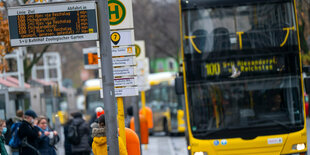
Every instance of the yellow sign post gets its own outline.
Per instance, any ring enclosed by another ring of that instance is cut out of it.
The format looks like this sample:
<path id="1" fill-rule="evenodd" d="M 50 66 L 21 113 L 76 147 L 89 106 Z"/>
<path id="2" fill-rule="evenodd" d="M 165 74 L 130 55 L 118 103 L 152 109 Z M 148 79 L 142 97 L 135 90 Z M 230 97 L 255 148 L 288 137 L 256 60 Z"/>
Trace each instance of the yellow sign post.
<path id="1" fill-rule="evenodd" d="M 146 104 L 145 97 L 145 91 L 141 91 L 141 98 L 142 110 L 142 114 L 146 119 L 147 117 L 146 118 L 146 113 L 145 104 Z M 145 144 L 145 149 L 147 149 L 147 144 Z"/>
<path id="2" fill-rule="evenodd" d="M 118 117 L 119 133 L 120 137 L 123 141 L 126 147 L 126 140 L 125 127 L 124 112 L 124 108 L 123 97 L 117 97 L 118 110 L 118 114 L 117 118 Z"/>

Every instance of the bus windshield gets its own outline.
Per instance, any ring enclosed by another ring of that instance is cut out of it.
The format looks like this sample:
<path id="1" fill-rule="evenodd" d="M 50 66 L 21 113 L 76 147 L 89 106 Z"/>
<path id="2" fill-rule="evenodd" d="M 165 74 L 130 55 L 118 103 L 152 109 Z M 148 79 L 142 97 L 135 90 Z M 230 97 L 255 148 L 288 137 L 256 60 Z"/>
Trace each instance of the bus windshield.
<path id="1" fill-rule="evenodd" d="M 104 105 L 101 97 L 100 96 L 100 91 L 88 91 L 87 93 L 86 100 L 86 104 L 87 114 L 91 114 L 94 113 L 95 109 L 98 107 L 103 107 L 103 105 Z"/>
<path id="2" fill-rule="evenodd" d="M 303 106 L 301 85 L 299 53 L 294 11 L 290 2 L 274 3 L 254 3 L 250 4 L 216 7 L 206 7 L 202 5 L 190 5 L 191 1 L 187 1 L 181 4 L 187 9 L 182 9 L 184 58 L 186 74 L 190 123 L 191 132 L 195 138 L 207 139 L 240 137 L 245 138 L 251 138 L 262 135 L 281 134 L 301 130 L 304 124 L 303 117 Z"/>

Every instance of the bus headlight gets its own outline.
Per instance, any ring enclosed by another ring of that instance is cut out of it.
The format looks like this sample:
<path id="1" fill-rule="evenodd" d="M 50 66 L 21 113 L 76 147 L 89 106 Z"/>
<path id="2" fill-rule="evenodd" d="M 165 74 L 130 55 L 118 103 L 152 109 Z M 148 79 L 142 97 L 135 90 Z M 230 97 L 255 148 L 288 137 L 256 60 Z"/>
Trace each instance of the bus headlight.
<path id="1" fill-rule="evenodd" d="M 207 155 L 207 153 L 205 152 L 195 152 L 194 155 Z"/>
<path id="2" fill-rule="evenodd" d="M 306 148 L 304 147 L 306 147 L 304 143 L 299 143 L 301 144 L 296 144 L 292 146 L 292 149 L 295 150 L 302 150 Z"/>

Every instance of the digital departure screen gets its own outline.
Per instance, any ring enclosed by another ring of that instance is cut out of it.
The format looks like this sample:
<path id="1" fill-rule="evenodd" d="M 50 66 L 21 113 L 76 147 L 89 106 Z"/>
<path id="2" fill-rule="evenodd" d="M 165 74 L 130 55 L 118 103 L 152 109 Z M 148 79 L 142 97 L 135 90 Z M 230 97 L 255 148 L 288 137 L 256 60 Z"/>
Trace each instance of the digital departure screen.
<path id="1" fill-rule="evenodd" d="M 64 3 L 52 4 L 38 5 L 26 6 L 19 8 L 10 8 L 8 12 L 9 18 L 11 46 L 21 46 L 41 44 L 58 43 L 79 41 L 94 40 L 98 39 L 97 27 L 97 23 L 96 6 L 95 2 L 78 2 L 74 3 Z"/>

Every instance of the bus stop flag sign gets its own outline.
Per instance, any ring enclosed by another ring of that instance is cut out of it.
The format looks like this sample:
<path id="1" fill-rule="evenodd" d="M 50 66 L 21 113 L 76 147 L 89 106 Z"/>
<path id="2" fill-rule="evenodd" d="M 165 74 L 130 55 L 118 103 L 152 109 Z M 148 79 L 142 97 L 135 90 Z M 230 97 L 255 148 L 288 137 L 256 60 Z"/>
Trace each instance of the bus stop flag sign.
<path id="1" fill-rule="evenodd" d="M 132 0 L 109 0 L 108 3 L 109 12 L 110 28 L 111 30 L 120 29 L 129 29 L 134 28 L 133 23 L 132 3 Z"/>

